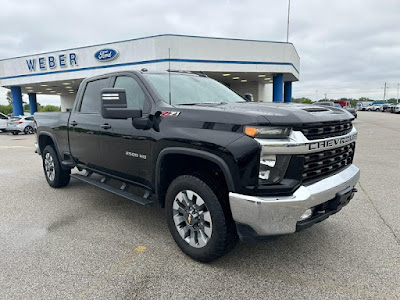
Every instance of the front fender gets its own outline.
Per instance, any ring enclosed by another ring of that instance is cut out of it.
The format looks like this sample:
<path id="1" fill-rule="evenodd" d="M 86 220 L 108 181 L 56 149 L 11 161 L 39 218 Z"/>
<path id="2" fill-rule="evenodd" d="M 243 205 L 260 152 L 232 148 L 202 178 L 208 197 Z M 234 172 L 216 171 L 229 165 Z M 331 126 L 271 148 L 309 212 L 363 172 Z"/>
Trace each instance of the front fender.
<path id="1" fill-rule="evenodd" d="M 169 154 L 180 154 L 202 158 L 212 162 L 219 166 L 223 173 L 228 187 L 230 191 L 235 191 L 235 187 L 232 175 L 227 163 L 220 157 L 214 154 L 201 150 L 189 148 L 179 147 L 170 147 L 162 150 L 159 154 L 156 162 L 155 175 L 155 182 L 156 194 L 159 195 L 160 179 L 162 161 L 165 156 Z"/>

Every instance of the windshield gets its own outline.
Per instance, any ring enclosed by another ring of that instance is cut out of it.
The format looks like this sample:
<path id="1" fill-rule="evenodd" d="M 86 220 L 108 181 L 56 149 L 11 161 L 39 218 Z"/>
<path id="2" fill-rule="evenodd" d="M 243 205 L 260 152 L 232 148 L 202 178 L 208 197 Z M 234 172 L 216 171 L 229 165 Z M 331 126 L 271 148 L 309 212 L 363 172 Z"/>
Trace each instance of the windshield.
<path id="1" fill-rule="evenodd" d="M 220 103 L 245 102 L 245 100 L 234 92 L 220 83 L 210 78 L 190 75 L 175 74 L 171 74 L 170 78 L 171 84 L 171 104 L 189 104 L 212 103 Z M 169 103 L 169 74 L 143 74 L 150 82 L 161 97 L 164 102 Z"/>

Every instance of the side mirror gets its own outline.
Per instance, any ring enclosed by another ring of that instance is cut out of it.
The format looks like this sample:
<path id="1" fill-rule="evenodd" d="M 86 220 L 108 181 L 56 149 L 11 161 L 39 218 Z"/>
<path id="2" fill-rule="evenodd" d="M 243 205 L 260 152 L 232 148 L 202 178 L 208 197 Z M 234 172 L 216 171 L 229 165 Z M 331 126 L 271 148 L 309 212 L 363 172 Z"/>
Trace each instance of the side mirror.
<path id="1" fill-rule="evenodd" d="M 254 100 L 253 94 L 249 93 L 246 93 L 244 96 L 245 100 L 248 102 L 253 102 Z"/>
<path id="2" fill-rule="evenodd" d="M 119 119 L 138 118 L 142 117 L 142 110 L 139 108 L 127 108 L 126 91 L 125 89 L 110 88 L 106 88 L 101 90 L 101 107 L 102 117 L 106 119 Z"/>

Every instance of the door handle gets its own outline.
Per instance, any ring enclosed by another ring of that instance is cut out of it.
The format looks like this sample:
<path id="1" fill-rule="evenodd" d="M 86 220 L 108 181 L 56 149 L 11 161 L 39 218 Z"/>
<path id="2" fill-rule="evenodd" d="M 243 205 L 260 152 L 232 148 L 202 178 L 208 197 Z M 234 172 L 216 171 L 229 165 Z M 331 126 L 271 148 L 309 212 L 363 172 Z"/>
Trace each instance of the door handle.
<path id="1" fill-rule="evenodd" d="M 106 124 L 101 125 L 101 128 L 106 129 L 110 129 L 112 126 L 111 125 L 106 123 Z"/>
<path id="2" fill-rule="evenodd" d="M 75 121 L 74 121 L 70 122 L 71 127 L 72 126 L 75 126 L 79 124 Z"/>

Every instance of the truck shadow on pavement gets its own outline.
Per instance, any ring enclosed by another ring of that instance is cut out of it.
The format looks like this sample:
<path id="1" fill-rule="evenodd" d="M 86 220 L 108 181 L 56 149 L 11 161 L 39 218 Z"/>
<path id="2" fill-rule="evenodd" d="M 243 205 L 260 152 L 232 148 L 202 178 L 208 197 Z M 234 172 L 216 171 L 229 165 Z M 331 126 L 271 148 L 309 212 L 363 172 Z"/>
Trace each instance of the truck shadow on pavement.
<path id="1" fill-rule="evenodd" d="M 171 248 L 167 251 L 179 251 L 179 255 L 190 261 L 178 248 L 175 244 L 168 230 L 165 212 L 155 204 L 151 207 L 145 207 L 110 193 L 98 189 L 76 180 L 71 180 L 70 185 L 62 190 L 79 189 L 85 196 L 79 200 L 84 205 L 85 209 L 77 211 L 78 216 L 74 217 L 70 216 L 66 217 L 64 221 L 57 221 L 49 227 L 53 230 L 62 226 L 70 226 L 80 218 L 88 218 L 95 222 L 101 219 L 114 229 L 120 232 L 129 233 L 133 237 L 140 238 L 145 238 L 148 243 L 150 238 L 157 242 L 159 246 L 167 244 Z M 210 265 L 226 267 L 240 260 L 243 264 L 273 264 L 273 261 L 290 258 L 287 262 L 289 265 L 297 259 L 303 259 L 308 256 L 312 257 L 315 263 L 316 257 L 320 257 L 326 246 L 329 246 L 329 220 L 325 224 L 318 224 L 304 231 L 290 235 L 280 237 L 271 241 L 265 241 L 249 244 L 238 242 L 233 251 Z"/>

